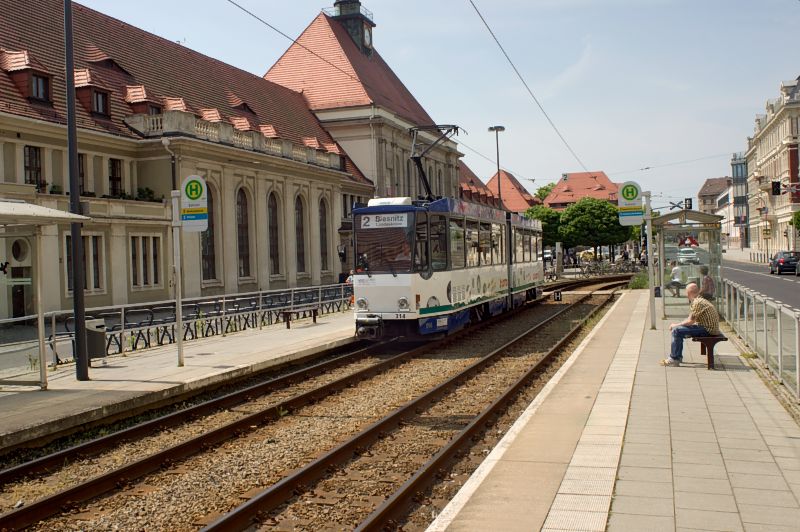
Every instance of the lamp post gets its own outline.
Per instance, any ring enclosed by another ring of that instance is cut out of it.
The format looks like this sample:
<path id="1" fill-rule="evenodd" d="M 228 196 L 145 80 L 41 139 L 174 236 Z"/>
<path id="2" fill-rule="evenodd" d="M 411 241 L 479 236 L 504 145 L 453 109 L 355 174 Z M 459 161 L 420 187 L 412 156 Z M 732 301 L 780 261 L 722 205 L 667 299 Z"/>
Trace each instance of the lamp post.
<path id="1" fill-rule="evenodd" d="M 501 209 L 504 209 L 501 192 L 501 179 L 500 172 L 499 149 L 499 133 L 505 131 L 505 127 L 500 125 L 488 127 L 488 132 L 495 132 L 496 140 L 496 151 L 497 173 L 498 195 L 499 205 Z"/>

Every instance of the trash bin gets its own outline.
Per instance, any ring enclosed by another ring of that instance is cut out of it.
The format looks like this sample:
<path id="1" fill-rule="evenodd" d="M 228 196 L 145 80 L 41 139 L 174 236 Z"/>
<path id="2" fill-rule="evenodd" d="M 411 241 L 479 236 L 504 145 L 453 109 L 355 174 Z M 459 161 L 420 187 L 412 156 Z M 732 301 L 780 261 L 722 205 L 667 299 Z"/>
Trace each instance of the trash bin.
<path id="1" fill-rule="evenodd" d="M 106 347 L 106 335 L 105 337 L 106 328 L 104 319 L 93 319 L 85 321 L 86 330 L 87 352 L 90 359 L 97 358 L 101 358 L 107 356 Z"/>

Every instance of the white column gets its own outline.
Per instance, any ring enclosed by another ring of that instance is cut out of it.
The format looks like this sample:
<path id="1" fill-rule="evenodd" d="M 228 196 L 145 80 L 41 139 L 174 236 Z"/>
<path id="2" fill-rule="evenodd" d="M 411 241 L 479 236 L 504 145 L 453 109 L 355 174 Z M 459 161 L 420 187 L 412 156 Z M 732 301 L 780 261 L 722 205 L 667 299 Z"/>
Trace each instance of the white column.
<path id="1" fill-rule="evenodd" d="M 42 182 L 47 183 L 43 192 L 48 194 L 50 186 L 53 184 L 53 159 L 52 155 L 53 151 L 51 148 L 42 148 L 43 155 L 42 168 Z"/>
<path id="2" fill-rule="evenodd" d="M 283 196 L 283 209 L 284 217 L 283 230 L 284 272 L 288 286 L 292 287 L 297 285 L 297 270 L 296 251 L 297 247 L 294 218 L 294 204 L 296 189 L 293 183 L 287 182 L 285 186 L 285 192 Z"/>
<path id="3" fill-rule="evenodd" d="M 122 191 L 135 196 L 135 191 L 132 187 L 130 165 L 130 159 L 122 159 L 121 165 L 122 167 Z"/>
<path id="4" fill-rule="evenodd" d="M 21 143 L 15 143 L 15 157 L 16 179 L 17 184 L 25 184 L 24 165 L 24 145 Z"/>
<path id="5" fill-rule="evenodd" d="M 321 261 L 320 242 L 321 240 L 319 222 L 319 201 L 323 194 L 319 189 L 315 190 L 311 189 L 309 195 L 309 203 L 308 207 L 309 215 L 308 245 L 307 247 L 309 251 L 306 262 L 311 276 L 312 285 L 319 285 L 321 281 Z"/>
<path id="6" fill-rule="evenodd" d="M 238 291 L 238 252 L 236 222 L 236 207 L 234 190 L 236 185 L 233 170 L 229 167 L 224 167 L 221 186 L 221 198 L 219 203 L 220 213 L 219 219 L 221 224 L 222 246 L 218 252 L 222 255 L 223 272 L 218 272 L 218 278 L 223 280 L 225 293 L 234 293 Z"/>
<path id="7" fill-rule="evenodd" d="M 329 254 L 329 260 L 331 261 L 330 268 L 334 275 L 334 281 L 338 281 L 339 275 L 342 271 L 342 264 L 338 255 L 339 235 L 338 230 L 341 225 L 343 216 L 342 205 L 342 189 L 338 186 L 333 189 L 332 196 L 330 217 L 329 240 L 329 247 L 332 251 Z"/>
<path id="8" fill-rule="evenodd" d="M 255 226 L 253 227 L 254 239 L 256 243 L 256 274 L 258 278 L 259 288 L 263 290 L 269 290 L 269 257 L 268 234 L 267 205 L 267 193 L 269 182 L 257 175 L 255 182 L 255 189 L 253 201 Z"/>
<path id="9" fill-rule="evenodd" d="M 94 155 L 90 153 L 85 153 L 85 167 L 84 171 L 85 175 L 84 180 L 85 178 L 85 192 L 95 192 L 96 188 L 95 186 L 94 169 Z"/>
<path id="10" fill-rule="evenodd" d="M 2 141 L 0 141 L 0 183 L 5 181 L 5 166 L 4 147 L 5 143 Z"/>
<path id="11" fill-rule="evenodd" d="M 108 195 L 110 191 L 109 180 L 109 175 L 108 171 L 109 167 L 109 157 L 101 156 L 100 159 L 101 161 L 99 181 L 99 187 L 96 191 L 97 196 L 100 197 L 104 195 Z"/>
<path id="12" fill-rule="evenodd" d="M 112 304 L 117 305 L 123 305 L 128 303 L 129 281 L 129 271 L 128 267 L 130 254 L 127 243 L 127 232 L 124 223 L 112 223 L 109 231 L 110 241 L 109 245 L 110 255 L 107 261 L 109 269 L 107 273 L 108 283 L 108 287 L 111 291 Z"/>

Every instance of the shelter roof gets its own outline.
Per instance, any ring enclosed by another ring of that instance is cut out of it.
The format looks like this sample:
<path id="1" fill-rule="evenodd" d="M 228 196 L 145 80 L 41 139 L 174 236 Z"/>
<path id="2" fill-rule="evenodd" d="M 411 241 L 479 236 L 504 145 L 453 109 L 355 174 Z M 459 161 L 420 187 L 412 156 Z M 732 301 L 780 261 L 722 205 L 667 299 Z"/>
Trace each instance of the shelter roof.
<path id="1" fill-rule="evenodd" d="M 0 199 L 0 226 L 23 225 L 28 226 L 32 225 L 39 226 L 43 225 L 60 224 L 89 221 L 88 217 L 37 205 L 13 200 Z"/>
<path id="2" fill-rule="evenodd" d="M 653 219 L 652 222 L 655 227 L 671 224 L 689 225 L 696 224 L 719 224 L 724 216 L 715 215 L 693 210 L 681 210 L 662 215 Z"/>

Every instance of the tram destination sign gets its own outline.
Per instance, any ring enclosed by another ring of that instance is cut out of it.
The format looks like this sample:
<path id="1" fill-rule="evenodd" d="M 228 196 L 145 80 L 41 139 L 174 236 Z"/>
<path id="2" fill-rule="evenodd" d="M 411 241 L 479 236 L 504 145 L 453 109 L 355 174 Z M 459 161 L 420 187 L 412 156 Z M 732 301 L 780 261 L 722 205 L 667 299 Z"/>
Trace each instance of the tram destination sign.
<path id="1" fill-rule="evenodd" d="M 395 228 L 404 228 L 408 227 L 408 213 L 392 213 L 390 214 L 372 214 L 362 215 L 360 227 L 362 229 Z"/>
<path id="2" fill-rule="evenodd" d="M 201 232 L 207 230 L 208 224 L 207 187 L 204 179 L 200 176 L 194 175 L 190 175 L 184 179 L 181 185 L 181 200 L 180 217 L 183 230 L 187 232 Z"/>

